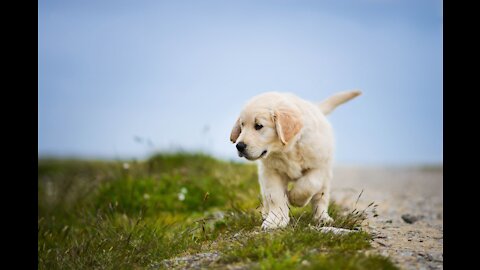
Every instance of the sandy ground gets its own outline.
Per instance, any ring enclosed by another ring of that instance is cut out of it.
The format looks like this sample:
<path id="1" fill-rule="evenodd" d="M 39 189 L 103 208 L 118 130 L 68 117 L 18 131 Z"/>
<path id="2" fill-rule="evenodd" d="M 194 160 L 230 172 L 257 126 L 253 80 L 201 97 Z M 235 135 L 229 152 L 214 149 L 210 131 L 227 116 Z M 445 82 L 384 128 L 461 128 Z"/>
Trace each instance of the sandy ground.
<path id="1" fill-rule="evenodd" d="M 359 167 L 337 167 L 334 171 L 334 179 L 332 183 L 332 198 L 341 204 L 350 207 L 354 206 L 360 193 L 362 193 L 356 205 L 356 209 L 365 209 L 372 201 L 377 205 L 376 210 L 378 216 L 369 218 L 367 228 L 376 236 L 372 244 L 376 248 L 375 252 L 388 256 L 402 269 L 443 269 L 443 169 L 397 168 L 384 169 Z M 401 215 L 408 215 L 419 220 L 408 224 Z"/>

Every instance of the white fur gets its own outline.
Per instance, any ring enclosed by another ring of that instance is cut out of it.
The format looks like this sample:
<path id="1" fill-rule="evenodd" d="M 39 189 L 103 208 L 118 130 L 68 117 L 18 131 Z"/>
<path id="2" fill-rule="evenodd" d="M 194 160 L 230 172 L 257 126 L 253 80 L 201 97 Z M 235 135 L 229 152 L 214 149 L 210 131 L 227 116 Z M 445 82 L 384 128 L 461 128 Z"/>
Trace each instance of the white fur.
<path id="1" fill-rule="evenodd" d="M 301 207 L 310 203 L 314 213 L 314 219 L 319 223 L 332 222 L 331 218 L 327 213 L 330 191 L 330 182 L 332 178 L 332 166 L 334 150 L 334 138 L 332 128 L 325 115 L 332 111 L 335 107 L 360 94 L 359 90 L 336 94 L 320 104 L 315 104 L 288 93 L 268 92 L 252 98 L 243 109 L 231 135 L 232 142 L 244 142 L 247 146 L 244 156 L 250 160 L 258 160 L 259 183 L 261 188 L 263 204 L 262 213 L 264 219 L 262 229 L 271 229 L 279 227 L 285 227 L 289 221 L 289 211 L 288 204 Z M 296 130 L 295 134 L 286 142 L 281 135 L 290 128 Z M 289 192 L 287 188 L 289 181 L 294 183 L 292 188 Z M 254 124 L 260 124 L 264 127 L 257 131 Z M 283 123 L 279 120 L 282 115 L 286 116 Z"/>

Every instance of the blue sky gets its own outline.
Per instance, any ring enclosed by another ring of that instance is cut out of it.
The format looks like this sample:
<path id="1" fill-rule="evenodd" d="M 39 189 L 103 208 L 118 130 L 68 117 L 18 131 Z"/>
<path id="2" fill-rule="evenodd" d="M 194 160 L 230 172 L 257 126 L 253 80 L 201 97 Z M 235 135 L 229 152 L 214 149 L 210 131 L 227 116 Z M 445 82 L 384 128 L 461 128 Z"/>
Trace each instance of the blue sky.
<path id="1" fill-rule="evenodd" d="M 360 88 L 365 94 L 339 108 L 329 117 L 335 130 L 337 145 L 336 164 L 388 164 L 393 165 L 443 163 L 443 22 L 441 1 L 358 0 L 354 1 L 293 1 L 39 1 L 38 18 L 38 154 L 44 155 L 116 158 L 144 157 L 153 152 L 179 149 L 204 151 L 222 158 L 239 160 L 229 138 L 231 128 L 244 103 L 252 96 L 267 91 L 292 92 L 306 99 L 318 102 L 334 92 Z"/>

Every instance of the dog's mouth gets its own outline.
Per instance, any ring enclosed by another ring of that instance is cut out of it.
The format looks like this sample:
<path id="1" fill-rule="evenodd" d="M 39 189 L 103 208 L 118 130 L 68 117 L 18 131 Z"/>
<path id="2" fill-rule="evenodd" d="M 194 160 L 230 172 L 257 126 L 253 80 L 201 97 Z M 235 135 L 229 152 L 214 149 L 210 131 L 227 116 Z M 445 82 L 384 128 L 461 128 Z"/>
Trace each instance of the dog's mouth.
<path id="1" fill-rule="evenodd" d="M 249 160 L 252 161 L 262 158 L 263 156 L 267 154 L 267 150 L 264 150 L 258 157 L 254 158 L 251 157 L 246 154 L 239 151 L 238 152 L 239 157 L 244 157 Z"/>

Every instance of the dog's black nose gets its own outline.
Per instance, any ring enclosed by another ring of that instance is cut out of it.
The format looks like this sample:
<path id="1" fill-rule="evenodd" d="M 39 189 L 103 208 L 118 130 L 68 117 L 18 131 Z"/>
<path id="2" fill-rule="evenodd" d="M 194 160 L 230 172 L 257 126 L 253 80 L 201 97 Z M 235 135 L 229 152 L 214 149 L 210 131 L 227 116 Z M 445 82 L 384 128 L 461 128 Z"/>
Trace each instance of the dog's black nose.
<path id="1" fill-rule="evenodd" d="M 242 152 L 246 149 L 247 145 L 245 143 L 241 142 L 240 142 L 236 144 L 236 147 L 238 151 Z"/>

